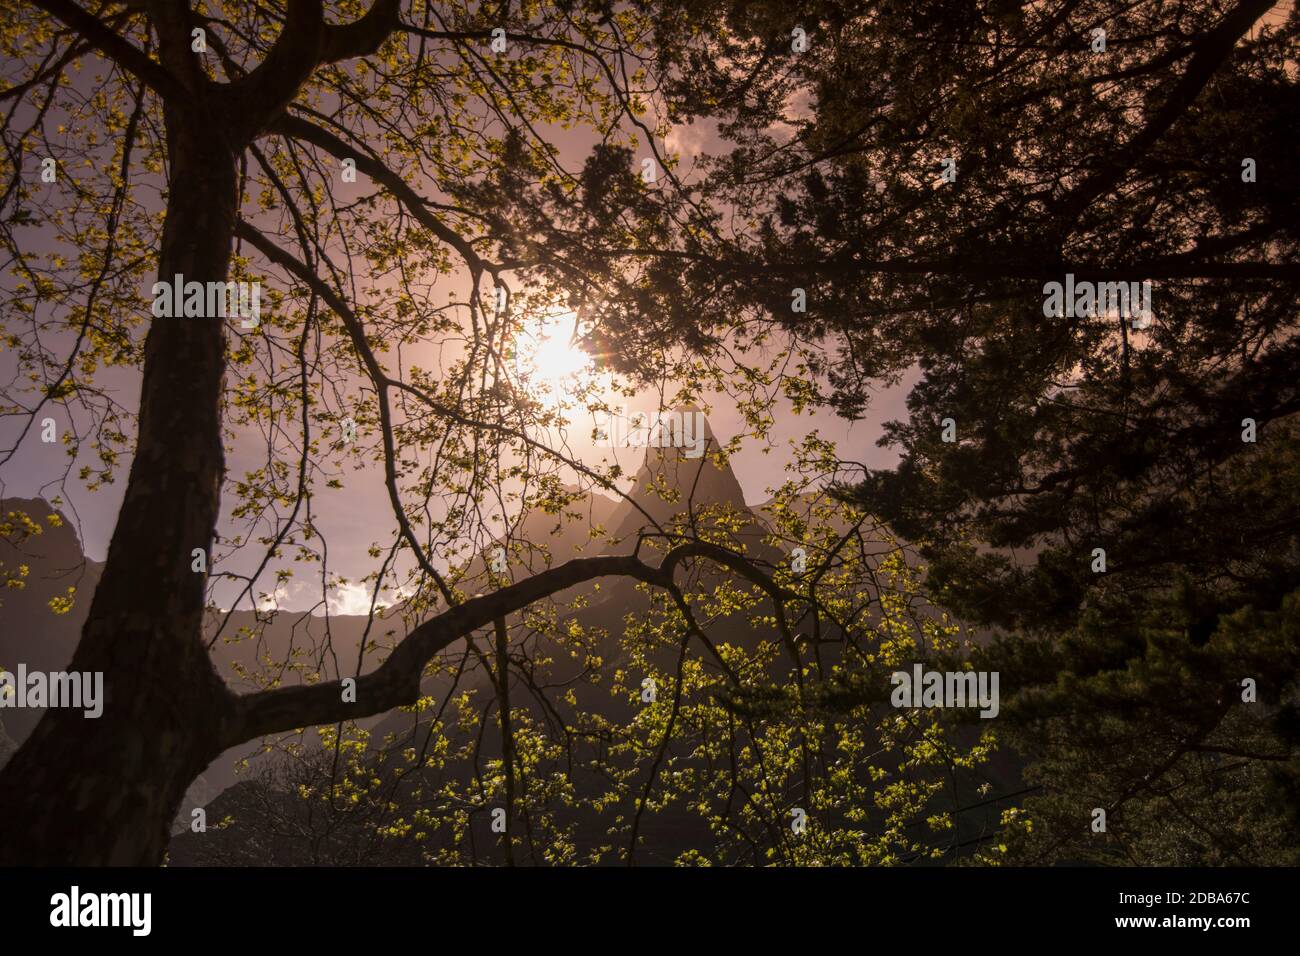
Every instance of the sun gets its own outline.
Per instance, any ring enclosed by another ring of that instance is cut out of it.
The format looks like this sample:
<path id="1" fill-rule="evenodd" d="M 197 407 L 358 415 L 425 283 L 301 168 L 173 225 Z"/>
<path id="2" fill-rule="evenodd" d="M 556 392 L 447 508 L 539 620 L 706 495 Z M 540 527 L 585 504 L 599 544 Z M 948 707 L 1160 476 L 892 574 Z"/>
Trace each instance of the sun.
<path id="1" fill-rule="evenodd" d="M 553 334 L 547 336 L 539 341 L 532 357 L 534 372 L 549 380 L 558 381 L 569 380 L 588 370 L 591 364 L 590 359 L 578 346 L 567 341 L 561 335 Z"/>
<path id="2" fill-rule="evenodd" d="M 574 336 L 575 317 L 572 311 L 528 321 L 516 336 L 514 351 L 515 369 L 520 381 L 527 386 L 540 398 L 558 399 L 574 395 L 591 382 L 594 371 L 594 364 L 590 355 L 583 351 Z"/>

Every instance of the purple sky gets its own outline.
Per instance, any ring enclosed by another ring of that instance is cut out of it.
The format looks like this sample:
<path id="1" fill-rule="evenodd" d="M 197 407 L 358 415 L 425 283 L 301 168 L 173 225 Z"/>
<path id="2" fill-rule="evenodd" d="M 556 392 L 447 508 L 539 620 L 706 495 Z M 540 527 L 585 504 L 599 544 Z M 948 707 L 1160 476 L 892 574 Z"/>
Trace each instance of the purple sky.
<path id="1" fill-rule="evenodd" d="M 882 390 L 861 422 L 851 423 L 827 413 L 797 416 L 783 403 L 777 406 L 769 444 L 747 443 L 731 462 L 749 504 L 768 500 L 771 489 L 785 481 L 791 456 L 788 445 L 816 430 L 837 444 L 842 458 L 881 468 L 895 462 L 894 453 L 876 446 L 882 421 L 905 416 L 905 387 Z M 77 468 L 91 457 L 88 443 L 70 469 L 63 445 L 42 444 L 38 427 L 32 429 L 7 465 L 0 467 L 0 495 L 7 497 L 64 497 L 63 510 L 78 528 L 88 557 L 104 559 L 128 473 L 129 460 L 119 463 L 116 482 L 92 492 L 76 479 Z M 374 569 L 375 563 L 365 552 L 373 542 L 386 543 L 394 523 L 378 468 L 347 474 L 345 491 L 323 492 L 315 499 L 316 523 L 328 537 L 332 571 L 354 580 Z M 690 179 L 695 154 L 724 149 L 709 127 L 676 128 L 666 139 L 667 148 L 682 155 L 679 174 Z M 227 450 L 227 475 L 237 477 L 264 461 L 265 447 L 261 435 L 243 432 Z M 109 369 L 98 372 L 97 384 L 109 391 L 123 407 L 136 408 L 140 378 L 135 370 Z M 742 429 L 742 419 L 734 404 L 724 398 L 712 400 L 709 418 L 712 431 L 724 441 Z M 553 129 L 564 162 L 572 170 L 580 164 L 593 140 L 588 134 Z M 594 464 L 611 450 L 593 448 L 589 440 L 577 439 L 572 444 L 587 463 Z M 643 449 L 622 449 L 616 456 L 626 473 L 634 473 L 643 455 Z M 9 445 L 22 423 L 19 419 L 0 423 L 0 446 Z M 657 409 L 653 394 L 626 400 L 633 409 Z M 469 283 L 461 276 L 448 276 L 447 285 L 463 298 Z M 13 373 L 12 354 L 0 352 L 0 381 Z M 41 415 L 51 414 L 65 428 L 66 412 L 53 407 Z M 339 186 L 341 197 L 369 186 Z M 589 432 L 590 426 L 575 423 L 574 434 Z M 227 494 L 222 515 L 228 515 L 232 502 Z M 33 229 L 32 242 L 41 243 L 44 237 Z M 72 475 L 62 488 L 58 483 L 65 474 Z"/>

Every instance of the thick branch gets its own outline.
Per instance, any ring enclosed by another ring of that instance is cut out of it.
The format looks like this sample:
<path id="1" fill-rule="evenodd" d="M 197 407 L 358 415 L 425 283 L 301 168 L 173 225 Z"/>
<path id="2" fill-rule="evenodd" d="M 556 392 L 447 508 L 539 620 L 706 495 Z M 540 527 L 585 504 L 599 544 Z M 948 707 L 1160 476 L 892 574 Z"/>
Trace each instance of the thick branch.
<path id="1" fill-rule="evenodd" d="M 191 48 L 193 23 L 189 0 L 179 3 L 174 0 L 147 0 L 146 5 L 151 23 L 158 38 L 159 58 L 169 74 L 175 76 L 190 97 L 199 97 L 210 84 L 200 65 L 199 60 Z"/>
<path id="2" fill-rule="evenodd" d="M 165 97 L 174 98 L 184 96 L 185 92 L 180 83 L 163 67 L 100 20 L 70 0 L 32 0 L 36 5 L 75 31 L 98 50 L 124 69 L 144 82 L 151 90 Z"/>
<path id="3" fill-rule="evenodd" d="M 320 63 L 325 41 L 326 29 L 321 0 L 288 0 L 285 23 L 272 48 L 263 60 L 252 72 L 230 83 L 225 92 L 241 107 L 243 118 L 250 128 L 247 132 L 251 135 L 284 110 Z"/>
<path id="4" fill-rule="evenodd" d="M 576 559 L 489 594 L 469 600 L 438 615 L 413 629 L 378 669 L 357 679 L 356 703 L 344 702 L 341 681 L 275 690 L 237 699 L 236 718 L 232 723 L 230 745 L 260 736 L 306 726 L 362 718 L 414 703 L 419 695 L 422 669 L 435 654 L 474 631 L 546 597 L 585 581 L 608 576 L 624 576 L 659 585 L 671 581 L 671 568 L 680 560 L 673 551 L 657 569 L 630 555 Z"/>
<path id="5" fill-rule="evenodd" d="M 281 115 L 316 69 L 321 65 L 375 52 L 398 23 L 398 0 L 376 0 L 364 16 L 350 24 L 330 25 L 325 22 L 321 0 L 288 0 L 286 21 L 274 45 L 261 64 L 249 74 L 232 82 L 227 89 L 245 116 L 249 134 L 254 135 Z"/>
<path id="6" fill-rule="evenodd" d="M 384 41 L 399 25 L 400 0 L 375 0 L 370 9 L 363 17 L 351 23 L 343 25 L 327 25 L 321 63 L 331 63 L 352 58 L 370 55 L 378 51 Z"/>
<path id="7" fill-rule="evenodd" d="M 626 576 L 674 592 L 673 576 L 678 564 L 697 556 L 728 567 L 762 587 L 776 601 L 786 599 L 801 600 L 801 596 L 778 587 L 742 555 L 711 543 L 692 541 L 672 547 L 657 568 L 644 563 L 636 554 L 575 559 L 489 594 L 476 597 L 439 614 L 412 630 L 378 669 L 357 679 L 355 703 L 344 701 L 342 681 L 268 691 L 235 699 L 235 715 L 227 730 L 229 746 L 260 736 L 314 725 L 363 718 L 417 701 L 423 669 L 435 654 L 474 631 L 570 587 L 599 577 Z"/>

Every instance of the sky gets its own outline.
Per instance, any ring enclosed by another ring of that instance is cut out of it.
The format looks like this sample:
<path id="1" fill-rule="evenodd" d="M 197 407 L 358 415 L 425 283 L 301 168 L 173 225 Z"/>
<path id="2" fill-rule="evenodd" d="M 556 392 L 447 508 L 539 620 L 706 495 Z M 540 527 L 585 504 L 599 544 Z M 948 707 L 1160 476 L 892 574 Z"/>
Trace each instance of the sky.
<path id="1" fill-rule="evenodd" d="M 893 451 L 876 447 L 882 422 L 907 416 L 904 401 L 909 382 L 881 392 L 859 422 L 848 422 L 829 413 L 795 415 L 784 401 L 776 405 L 769 444 L 747 443 L 730 462 L 748 503 L 756 504 L 770 499 L 770 490 L 785 481 L 791 456 L 789 445 L 815 430 L 838 445 L 842 457 L 870 467 L 888 467 L 897 459 Z M 43 444 L 39 427 L 31 429 L 15 454 L 0 469 L 0 496 L 9 498 L 62 497 L 61 508 L 81 536 L 86 555 L 96 561 L 105 557 L 128 474 L 129 458 L 118 465 L 116 482 L 93 491 L 75 478 L 77 469 L 92 457 L 87 444 L 78 458 L 70 462 L 62 444 Z M 314 502 L 316 522 L 328 537 L 332 571 L 354 580 L 374 569 L 374 560 L 365 553 L 373 542 L 386 542 L 395 525 L 379 468 L 367 468 L 348 477 L 345 492 L 323 492 Z M 679 175 L 689 180 L 697 154 L 725 149 L 711 125 L 676 126 L 665 139 L 666 150 L 680 154 Z M 236 477 L 265 461 L 265 444 L 259 433 L 240 433 L 227 448 L 227 477 Z M 102 369 L 95 382 L 123 406 L 132 410 L 138 406 L 139 373 L 129 369 Z M 712 432 L 724 441 L 743 429 L 742 416 L 728 399 L 714 395 L 707 413 Z M 626 473 L 635 473 L 645 450 L 595 448 L 590 441 L 576 436 L 572 445 L 584 462 L 594 466 L 602 456 L 614 454 Z M 577 167 L 595 140 L 589 133 L 551 128 L 563 162 L 572 170 Z M 365 592 L 358 584 L 335 589 L 338 611 L 352 611 L 364 602 Z M 7 447 L 23 424 L 19 418 L 0 419 L 0 447 Z M 657 409 L 655 397 L 647 392 L 626 401 L 632 409 Z M 463 300 L 469 283 L 462 274 L 447 277 L 455 295 Z M 12 353 L 0 352 L 0 382 L 13 372 Z M 232 497 L 228 492 L 223 503 L 223 523 L 228 520 Z M 350 187 L 340 185 L 340 199 L 347 200 Z M 359 183 L 352 191 L 358 193 L 369 186 Z M 575 435 L 588 431 L 575 423 Z"/>
<path id="2" fill-rule="evenodd" d="M 768 445 L 749 440 L 730 462 L 748 504 L 759 504 L 771 498 L 770 490 L 785 481 L 791 457 L 789 445 L 815 430 L 838 444 L 842 457 L 873 467 L 889 467 L 897 458 L 892 450 L 877 447 L 881 422 L 905 416 L 905 386 L 881 391 L 863 419 L 853 423 L 827 413 L 794 415 L 783 402 L 777 407 Z M 73 463 L 71 478 L 60 484 L 69 464 L 62 445 L 41 443 L 39 429 L 33 429 L 10 461 L 0 469 L 0 498 L 64 497 L 62 509 L 78 529 L 88 558 L 103 561 L 125 487 L 129 461 L 122 462 L 116 482 L 92 491 L 74 477 L 78 466 L 91 460 L 88 445 Z M 344 492 L 322 492 L 315 500 L 318 523 L 329 537 L 332 568 L 341 575 L 355 579 L 370 571 L 374 563 L 365 553 L 372 542 L 385 540 L 394 523 L 379 469 L 369 468 L 348 476 Z M 618 461 L 627 473 L 634 473 L 645 453 L 641 448 L 598 448 L 575 427 L 572 447 L 584 463 L 595 466 L 603 456 Z M 227 449 L 227 474 L 236 475 L 264 459 L 265 447 L 256 434 L 244 432 Z M 715 395 L 707 416 L 713 433 L 723 442 L 744 429 L 738 409 Z M 102 381 L 121 404 L 134 409 L 138 402 L 139 375 L 119 373 Z M 353 598 L 335 610 L 355 610 L 360 593 L 355 587 L 345 590 Z M 623 399 L 631 409 L 655 408 L 648 395 L 645 400 Z M 222 514 L 229 514 L 231 495 L 226 494 Z"/>

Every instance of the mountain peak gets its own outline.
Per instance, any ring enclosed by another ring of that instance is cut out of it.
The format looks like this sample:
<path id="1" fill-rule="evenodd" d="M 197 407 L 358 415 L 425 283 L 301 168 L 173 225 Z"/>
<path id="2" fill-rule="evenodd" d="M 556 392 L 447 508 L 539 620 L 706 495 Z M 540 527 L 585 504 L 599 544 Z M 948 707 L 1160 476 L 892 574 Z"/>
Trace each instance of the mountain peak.
<path id="1" fill-rule="evenodd" d="M 693 405 L 683 405 L 655 415 L 641 434 L 645 436 L 646 456 L 635 477 L 628 499 L 620 504 L 610 523 L 616 538 L 622 540 L 634 539 L 639 531 L 652 528 L 655 523 L 665 527 L 681 516 L 697 513 L 705 508 L 717 507 L 752 516 L 744 500 L 743 491 L 729 463 L 720 460 L 716 453 L 721 445 L 712 429 L 704 412 Z"/>

